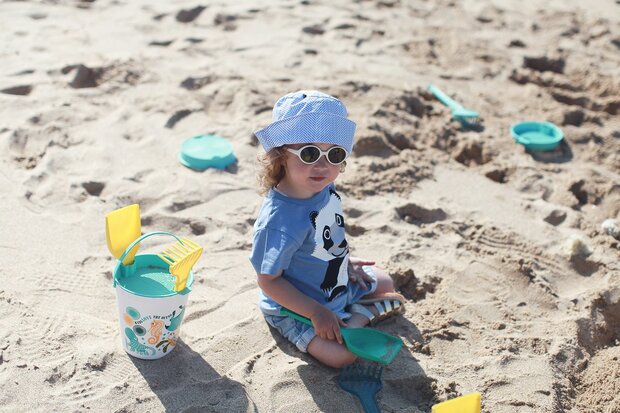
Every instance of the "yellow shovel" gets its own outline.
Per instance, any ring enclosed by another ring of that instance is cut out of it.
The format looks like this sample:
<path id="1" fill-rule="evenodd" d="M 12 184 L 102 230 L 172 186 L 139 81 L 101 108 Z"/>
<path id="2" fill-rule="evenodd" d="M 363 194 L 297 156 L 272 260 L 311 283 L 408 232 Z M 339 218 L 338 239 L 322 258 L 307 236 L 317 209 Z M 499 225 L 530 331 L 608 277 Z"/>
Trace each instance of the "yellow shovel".
<path id="1" fill-rule="evenodd" d="M 476 392 L 440 403 L 432 407 L 432 413 L 481 413 L 481 394 Z"/>
<path id="2" fill-rule="evenodd" d="M 116 210 L 106 215 L 106 239 L 109 250 L 116 259 L 120 258 L 128 246 L 135 240 L 141 236 L 141 231 L 140 210 L 138 204 L 134 204 Z M 140 245 L 136 244 L 123 260 L 123 265 L 129 265 L 134 262 L 134 258 Z"/>

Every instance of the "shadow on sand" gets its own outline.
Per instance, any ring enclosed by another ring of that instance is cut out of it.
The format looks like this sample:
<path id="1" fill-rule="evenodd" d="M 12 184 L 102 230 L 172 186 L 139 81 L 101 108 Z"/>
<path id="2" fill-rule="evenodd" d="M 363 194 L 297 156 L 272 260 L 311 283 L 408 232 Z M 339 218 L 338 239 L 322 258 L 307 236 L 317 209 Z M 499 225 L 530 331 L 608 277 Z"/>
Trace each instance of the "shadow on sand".
<path id="1" fill-rule="evenodd" d="M 172 353 L 158 360 L 144 360 L 132 357 L 130 358 L 153 392 L 157 396 L 167 412 L 173 412 L 190 411 L 207 413 L 256 411 L 256 407 L 248 409 L 249 401 L 241 384 L 226 377 L 220 376 L 201 356 L 180 340 Z"/>
<path id="2" fill-rule="evenodd" d="M 377 394 L 378 407 L 382 410 L 397 410 L 410 409 L 414 406 L 421 412 L 429 412 L 432 406 L 438 402 L 433 386 L 434 380 L 427 376 L 409 349 L 406 344 L 392 363 L 384 368 L 382 379 L 384 387 Z M 320 411 L 330 412 L 335 411 L 341 411 L 345 402 L 347 412 L 360 412 L 364 411 L 356 397 L 346 392 L 339 387 L 338 382 L 339 370 L 324 366 L 307 353 L 301 353 L 294 345 L 284 338 L 274 329 L 269 327 L 272 334 L 279 348 L 286 354 L 304 360 L 307 364 L 298 366 L 297 370 L 301 379 L 313 398 Z M 420 346 L 424 345 L 422 335 L 415 325 L 403 317 L 397 316 L 382 322 L 374 328 L 402 338 L 407 343 L 419 343 Z M 380 365 L 369 361 L 358 359 L 355 363 L 365 366 L 372 364 Z M 389 394 L 389 404 L 382 402 L 382 394 Z"/>
<path id="3" fill-rule="evenodd" d="M 573 153 L 569 145 L 566 141 L 565 138 L 554 150 L 548 151 L 527 151 L 532 157 L 534 160 L 545 163 L 566 163 L 572 160 L 573 156 Z"/>

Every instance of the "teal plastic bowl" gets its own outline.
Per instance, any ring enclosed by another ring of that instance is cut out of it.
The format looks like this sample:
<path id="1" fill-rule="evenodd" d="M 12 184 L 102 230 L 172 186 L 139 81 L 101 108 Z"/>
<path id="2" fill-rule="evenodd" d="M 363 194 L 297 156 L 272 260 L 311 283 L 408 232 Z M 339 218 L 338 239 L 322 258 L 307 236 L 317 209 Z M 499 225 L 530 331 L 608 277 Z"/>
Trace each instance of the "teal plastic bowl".
<path id="1" fill-rule="evenodd" d="M 561 129 L 554 124 L 549 122 L 544 122 L 528 121 L 514 124 L 511 128 L 511 135 L 514 140 L 529 150 L 538 151 L 549 151 L 555 149 L 563 139 L 563 133 Z"/>
<path id="2" fill-rule="evenodd" d="M 179 161 L 185 166 L 197 170 L 204 170 L 210 168 L 224 169 L 236 161 L 232 146 L 230 142 L 224 138 L 214 135 L 200 135 L 188 139 L 183 142 L 179 155 Z"/>

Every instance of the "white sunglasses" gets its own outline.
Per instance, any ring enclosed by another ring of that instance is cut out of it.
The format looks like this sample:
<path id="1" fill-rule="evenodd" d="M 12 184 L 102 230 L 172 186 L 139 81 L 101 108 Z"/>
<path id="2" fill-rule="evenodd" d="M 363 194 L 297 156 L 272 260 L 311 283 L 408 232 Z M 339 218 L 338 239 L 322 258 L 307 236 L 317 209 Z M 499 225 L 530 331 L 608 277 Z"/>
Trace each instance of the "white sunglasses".
<path id="1" fill-rule="evenodd" d="M 325 151 L 314 145 L 307 145 L 296 150 L 291 148 L 285 148 L 290 152 L 294 154 L 305 164 L 310 165 L 315 163 L 324 155 L 330 164 L 335 165 L 340 165 L 346 160 L 349 154 L 343 147 L 338 146 L 334 146 Z"/>

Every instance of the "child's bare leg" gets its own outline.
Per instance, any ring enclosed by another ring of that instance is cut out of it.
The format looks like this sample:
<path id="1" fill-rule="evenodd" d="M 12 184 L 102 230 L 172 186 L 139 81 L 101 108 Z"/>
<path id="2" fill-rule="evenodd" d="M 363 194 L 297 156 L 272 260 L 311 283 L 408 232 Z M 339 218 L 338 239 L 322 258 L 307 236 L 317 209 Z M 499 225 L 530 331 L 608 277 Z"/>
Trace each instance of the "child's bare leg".
<path id="1" fill-rule="evenodd" d="M 334 368 L 341 368 L 354 362 L 358 357 L 348 351 L 345 344 L 340 344 L 335 340 L 326 340 L 317 336 L 312 339 L 307 349 L 310 354 L 324 364 Z M 366 326 L 369 322 L 368 318 L 360 314 L 353 314 L 350 318 L 346 320 L 347 326 L 351 328 L 360 328 Z"/>
<path id="2" fill-rule="evenodd" d="M 391 277 L 383 270 L 377 267 L 372 266 L 372 269 L 376 277 L 377 281 L 377 288 L 373 294 L 369 294 L 369 295 L 365 297 L 372 297 L 386 293 L 394 292 L 394 283 Z"/>
<path id="3" fill-rule="evenodd" d="M 324 364 L 334 368 L 341 368 L 354 362 L 358 357 L 348 351 L 344 344 L 339 344 L 337 341 L 324 339 L 317 336 L 310 342 L 307 349 L 308 353 Z M 394 283 L 390 276 L 384 271 L 376 267 L 372 267 L 377 280 L 377 288 L 374 293 L 366 297 L 371 297 L 385 293 L 394 292 Z M 355 328 L 365 327 L 369 322 L 369 319 L 362 314 L 354 313 L 346 322 L 348 327 Z M 378 310 L 373 306 L 366 307 L 376 315 Z"/>
<path id="4" fill-rule="evenodd" d="M 335 340 L 324 339 L 316 335 L 310 342 L 307 349 L 308 353 L 327 366 L 334 368 L 341 368 L 354 362 L 357 358 L 353 353 L 349 352 L 344 344 L 340 344 Z"/>
<path id="5" fill-rule="evenodd" d="M 376 278 L 377 282 L 377 288 L 373 293 L 363 297 L 364 298 L 370 298 L 374 297 L 379 296 L 386 293 L 392 293 L 395 291 L 393 279 L 383 270 L 377 267 L 372 266 L 372 269 Z M 376 307 L 373 305 L 363 305 L 376 316 L 379 314 Z M 356 313 L 352 316 L 361 318 L 366 321 L 364 322 L 364 326 L 368 324 L 370 320 L 365 316 L 361 314 Z"/>

